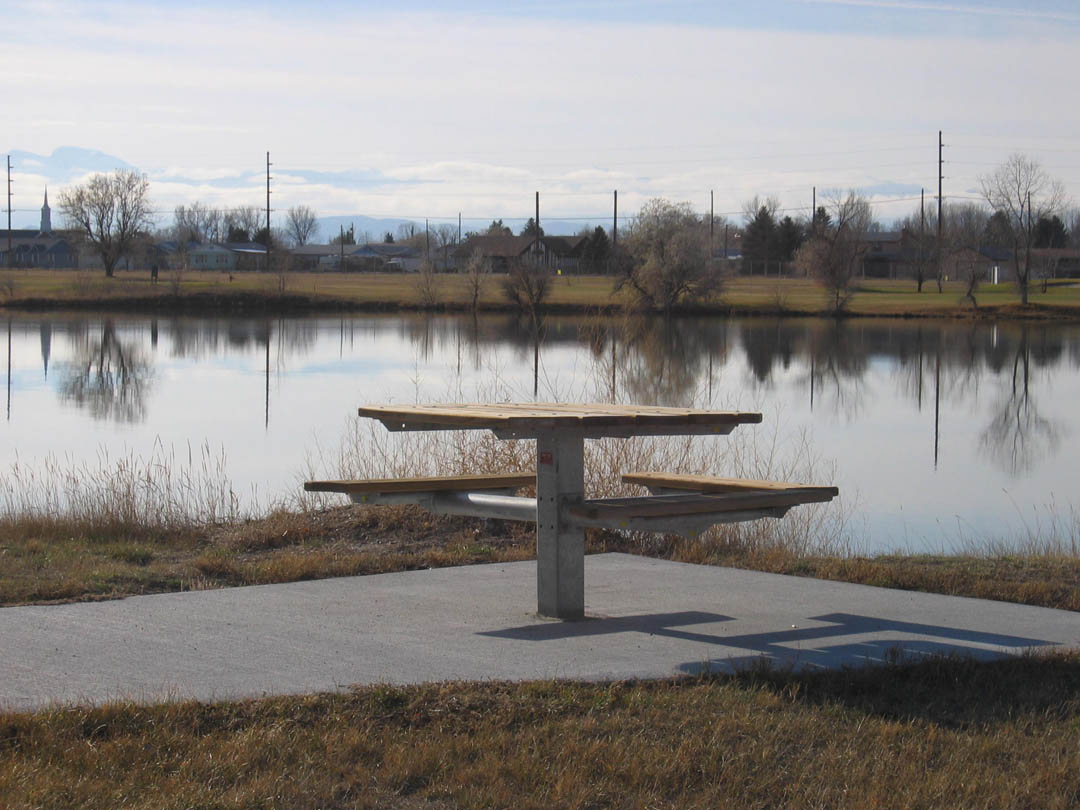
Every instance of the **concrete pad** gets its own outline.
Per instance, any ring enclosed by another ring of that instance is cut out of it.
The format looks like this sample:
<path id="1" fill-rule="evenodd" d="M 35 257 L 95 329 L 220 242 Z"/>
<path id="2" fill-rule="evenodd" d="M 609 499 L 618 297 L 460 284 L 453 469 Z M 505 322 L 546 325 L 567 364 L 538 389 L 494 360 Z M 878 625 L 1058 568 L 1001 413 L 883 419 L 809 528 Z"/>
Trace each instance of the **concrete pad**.
<path id="1" fill-rule="evenodd" d="M 897 658 L 952 653 L 984 657 L 1065 646 L 1080 647 L 1080 613 L 662 561 L 622 554 L 604 554 L 586 559 L 586 621 L 563 623 L 536 616 L 536 563 L 522 562 L 139 597 L 106 602 L 0 609 L 0 707 L 23 710 L 59 703 L 99 703 L 120 697 L 147 702 L 170 698 L 220 699 L 344 689 L 353 684 L 384 683 L 402 684 L 446 680 L 662 678 L 713 669 L 729 671 L 766 659 L 782 667 L 836 667 L 872 664 Z"/>

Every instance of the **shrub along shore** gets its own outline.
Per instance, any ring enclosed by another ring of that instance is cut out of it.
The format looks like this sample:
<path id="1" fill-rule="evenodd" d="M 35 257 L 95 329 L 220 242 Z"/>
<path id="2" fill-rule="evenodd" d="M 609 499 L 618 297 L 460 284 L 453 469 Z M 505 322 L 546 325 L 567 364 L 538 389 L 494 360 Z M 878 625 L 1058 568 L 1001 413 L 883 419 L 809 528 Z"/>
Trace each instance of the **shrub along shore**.
<path id="1" fill-rule="evenodd" d="M 84 309 L 183 313 L 286 314 L 356 311 L 470 311 L 472 296 L 467 279 L 455 273 L 434 276 L 435 293 L 422 291 L 416 274 L 388 273 L 226 273 L 195 271 L 172 275 L 164 273 L 158 283 L 151 283 L 148 271 L 119 271 L 110 279 L 96 273 L 73 271 L 16 270 L 0 272 L 0 306 L 13 310 Z M 852 316 L 1080 319 L 1080 281 L 1051 281 L 1044 293 L 1040 284 L 1031 288 L 1029 305 L 1023 306 L 1012 284 L 987 285 L 976 291 L 977 308 L 965 296 L 966 287 L 956 282 L 946 282 L 941 293 L 934 283 L 925 284 L 920 294 L 911 281 L 861 280 L 845 313 Z M 671 312 L 686 314 L 830 316 L 825 291 L 811 280 L 786 278 L 738 277 L 727 280 L 719 293 L 708 300 L 680 305 Z M 616 291 L 613 276 L 556 276 L 540 310 L 553 313 L 622 313 L 628 299 Z M 478 311 L 509 311 L 516 308 L 502 291 L 498 275 L 485 278 L 477 303 Z M 438 304 L 424 304 L 429 296 Z"/>

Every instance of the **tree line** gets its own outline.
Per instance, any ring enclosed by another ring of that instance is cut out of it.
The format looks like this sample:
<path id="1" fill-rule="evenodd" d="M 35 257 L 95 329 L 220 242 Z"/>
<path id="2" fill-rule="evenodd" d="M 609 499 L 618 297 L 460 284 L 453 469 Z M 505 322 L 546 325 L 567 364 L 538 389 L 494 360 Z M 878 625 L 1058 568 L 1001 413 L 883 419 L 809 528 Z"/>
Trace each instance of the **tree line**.
<path id="1" fill-rule="evenodd" d="M 639 307 L 663 311 L 715 295 L 732 266 L 721 246 L 738 245 L 744 273 L 786 267 L 822 283 L 834 312 L 843 310 L 851 298 L 854 280 L 862 270 L 869 234 L 884 227 L 873 218 L 870 198 L 855 191 L 829 193 L 809 217 L 782 216 L 778 199 L 754 197 L 743 205 L 742 223 L 696 213 L 688 203 L 657 198 L 646 202 L 614 240 L 603 227 L 585 228 L 577 235 L 584 238 L 579 265 L 584 272 L 611 272 Z M 943 207 L 939 240 L 936 204 L 918 208 L 895 224 L 904 234 L 906 255 L 919 293 L 928 280 L 942 285 L 946 255 L 965 249 L 997 248 L 1007 252 L 1022 302 L 1027 303 L 1032 277 L 1040 269 L 1031 252 L 1041 247 L 1080 247 L 1080 213 L 1068 207 L 1063 187 L 1033 159 L 1017 153 L 980 179 L 981 202 L 949 203 Z M 153 235 L 148 178 L 134 170 L 97 175 L 60 195 L 60 209 L 68 224 L 100 257 L 110 277 L 117 262 L 141 238 L 166 236 L 181 245 L 215 242 L 255 242 L 268 246 L 303 246 L 318 234 L 316 211 L 304 205 L 289 208 L 283 229 L 267 229 L 264 209 L 247 205 L 221 211 L 198 202 L 175 207 L 173 225 Z M 408 222 L 382 240 L 410 244 L 428 258 L 441 252 L 447 267 L 449 254 L 459 243 L 458 229 L 448 224 L 424 229 Z M 465 235 L 511 236 L 514 232 L 498 219 L 485 229 Z M 543 231 L 531 217 L 518 235 L 544 237 Z M 974 305 L 977 272 L 972 268 L 966 280 L 968 296 Z M 332 242 L 357 243 L 353 228 L 336 235 Z"/>

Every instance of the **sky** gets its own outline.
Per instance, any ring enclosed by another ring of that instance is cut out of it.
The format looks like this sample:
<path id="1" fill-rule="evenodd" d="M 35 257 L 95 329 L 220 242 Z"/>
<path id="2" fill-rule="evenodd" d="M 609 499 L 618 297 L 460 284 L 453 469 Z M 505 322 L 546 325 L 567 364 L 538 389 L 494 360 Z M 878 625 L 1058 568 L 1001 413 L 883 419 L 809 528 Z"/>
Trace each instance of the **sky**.
<path id="1" fill-rule="evenodd" d="M 463 221 L 468 229 L 501 217 L 516 228 L 533 213 L 535 192 L 541 192 L 541 220 L 610 224 L 616 188 L 621 219 L 661 196 L 741 222 L 744 204 L 756 195 L 777 197 L 784 212 L 805 217 L 817 192 L 855 189 L 872 196 L 877 217 L 885 223 L 917 209 L 920 189 L 937 194 L 938 130 L 943 131 L 946 199 L 976 199 L 980 177 L 1017 151 L 1035 158 L 1080 202 L 1080 114 L 1073 82 L 1080 42 L 1080 9 L 1073 0 L 954 2 L 923 0 L 772 0 L 727 2 L 600 0 L 533 2 L 240 2 L 225 0 L 185 4 L 8 0 L 0 43 L 6 102 L 1 144 L 12 157 L 13 223 L 36 225 L 45 183 L 51 199 L 92 172 L 131 166 L 149 175 L 153 204 L 164 224 L 175 205 L 198 200 L 212 206 L 265 205 L 266 153 L 270 152 L 275 223 L 294 205 L 309 205 L 320 214 Z"/>

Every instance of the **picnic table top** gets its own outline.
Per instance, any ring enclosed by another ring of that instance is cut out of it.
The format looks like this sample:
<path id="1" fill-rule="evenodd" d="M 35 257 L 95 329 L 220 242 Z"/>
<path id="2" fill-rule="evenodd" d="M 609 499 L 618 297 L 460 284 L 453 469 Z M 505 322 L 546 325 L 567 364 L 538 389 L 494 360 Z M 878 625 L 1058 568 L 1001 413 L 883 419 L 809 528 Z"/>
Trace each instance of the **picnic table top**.
<path id="1" fill-rule="evenodd" d="M 646 435 L 653 432 L 692 428 L 694 433 L 711 428 L 730 428 L 739 424 L 760 423 L 763 417 L 757 412 L 726 411 L 635 405 L 563 403 L 463 403 L 458 404 L 402 405 L 376 405 L 359 407 L 358 412 L 360 416 L 378 419 L 390 430 L 417 430 L 442 428 L 477 429 L 530 432 L 547 428 L 578 427 L 588 432 L 612 429 Z"/>

